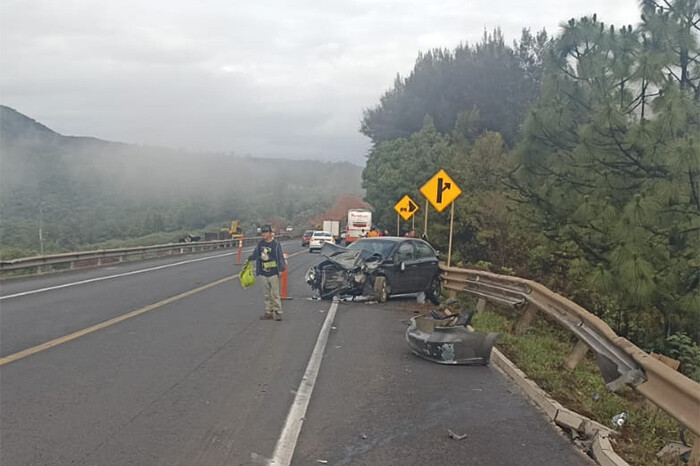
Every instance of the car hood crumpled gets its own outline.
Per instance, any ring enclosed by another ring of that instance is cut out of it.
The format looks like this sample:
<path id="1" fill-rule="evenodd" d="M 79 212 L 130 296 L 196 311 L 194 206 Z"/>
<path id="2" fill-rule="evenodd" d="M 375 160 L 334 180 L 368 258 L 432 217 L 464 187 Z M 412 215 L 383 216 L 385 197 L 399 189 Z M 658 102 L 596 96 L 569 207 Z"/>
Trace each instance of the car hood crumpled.
<path id="1" fill-rule="evenodd" d="M 381 256 L 377 254 L 373 254 L 368 251 L 357 249 L 351 249 L 330 243 L 324 243 L 321 250 L 321 255 L 341 268 L 345 270 L 354 270 L 361 267 L 369 262 L 377 262 L 381 260 Z"/>

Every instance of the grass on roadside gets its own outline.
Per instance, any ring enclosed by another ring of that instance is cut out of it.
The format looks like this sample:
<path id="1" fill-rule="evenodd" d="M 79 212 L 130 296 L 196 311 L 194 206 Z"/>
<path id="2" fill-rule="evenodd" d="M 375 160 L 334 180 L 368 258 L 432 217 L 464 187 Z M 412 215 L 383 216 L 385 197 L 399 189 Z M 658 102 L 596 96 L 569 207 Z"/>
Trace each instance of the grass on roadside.
<path id="1" fill-rule="evenodd" d="M 543 389 L 563 405 L 604 425 L 611 426 L 612 417 L 625 411 L 628 417 L 618 436 L 613 440 L 615 451 L 631 465 L 662 465 L 655 454 L 671 441 L 680 441 L 679 423 L 654 406 L 641 395 L 628 387 L 618 394 L 608 391 L 590 351 L 572 372 L 567 371 L 561 367 L 576 341 L 574 336 L 557 325 L 549 322 L 540 313 L 525 334 L 518 337 L 512 334 L 517 316 L 512 310 L 504 309 L 500 311 L 487 310 L 476 315 L 472 324 L 479 331 L 499 332 L 503 335 L 497 346 L 505 355 Z M 678 465 L 685 464 L 679 461 Z"/>

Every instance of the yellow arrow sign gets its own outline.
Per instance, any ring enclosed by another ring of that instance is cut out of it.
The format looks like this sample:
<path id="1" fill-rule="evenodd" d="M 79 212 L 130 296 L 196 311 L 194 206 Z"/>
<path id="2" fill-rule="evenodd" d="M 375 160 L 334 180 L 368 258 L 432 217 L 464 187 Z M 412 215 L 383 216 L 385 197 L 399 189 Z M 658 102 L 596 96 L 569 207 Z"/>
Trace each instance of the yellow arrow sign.
<path id="1" fill-rule="evenodd" d="M 395 211 L 406 221 L 410 219 L 419 209 L 418 205 L 406 194 L 394 207 Z"/>
<path id="2" fill-rule="evenodd" d="M 441 212 L 453 202 L 463 192 L 460 188 L 449 176 L 444 170 L 441 170 L 420 188 L 420 192 L 426 197 L 437 211 Z"/>

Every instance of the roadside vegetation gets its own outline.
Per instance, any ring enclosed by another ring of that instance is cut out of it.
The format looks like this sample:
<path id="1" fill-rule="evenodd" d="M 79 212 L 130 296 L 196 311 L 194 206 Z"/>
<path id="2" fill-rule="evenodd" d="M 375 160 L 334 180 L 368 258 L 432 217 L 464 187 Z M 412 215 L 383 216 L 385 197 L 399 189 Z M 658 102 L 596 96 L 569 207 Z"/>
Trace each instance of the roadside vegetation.
<path id="1" fill-rule="evenodd" d="M 659 461 L 656 455 L 668 442 L 681 440 L 678 422 L 651 404 L 641 395 L 628 387 L 618 394 L 608 391 L 590 352 L 571 372 L 561 368 L 575 342 L 575 338 L 564 329 L 542 317 L 535 319 L 525 334 L 518 336 L 511 334 L 518 316 L 510 309 L 491 309 L 477 314 L 473 320 L 473 327 L 480 331 L 498 332 L 503 335 L 496 345 L 505 355 L 543 389 L 563 405 L 576 412 L 609 427 L 613 416 L 625 412 L 628 416 L 624 425 L 616 430 L 620 433 L 613 438 L 615 452 L 632 465 L 645 466 L 668 464 Z M 676 464 L 684 464 L 679 460 Z"/>
<path id="2" fill-rule="evenodd" d="M 553 38 L 543 31 L 534 35 L 525 29 L 520 40 L 508 45 L 498 30 L 484 36 L 480 43 L 421 53 L 410 75 L 398 78 L 374 108 L 366 110 L 361 129 L 374 143 L 362 175 L 367 200 L 376 209 L 378 222 L 389 227 L 397 224 L 393 205 L 406 194 L 422 204 L 416 223 L 420 235 L 425 205 L 418 189 L 442 167 L 465 192 L 455 203 L 453 265 L 479 268 L 536 280 L 601 317 L 617 332 L 646 351 L 655 351 L 680 360 L 683 374 L 700 381 L 700 107 L 700 10 L 696 1 L 645 2 L 641 2 L 638 24 L 614 26 L 595 15 L 565 21 Z M 438 250 L 447 252 L 449 209 L 438 215 L 431 207 L 427 234 Z"/>

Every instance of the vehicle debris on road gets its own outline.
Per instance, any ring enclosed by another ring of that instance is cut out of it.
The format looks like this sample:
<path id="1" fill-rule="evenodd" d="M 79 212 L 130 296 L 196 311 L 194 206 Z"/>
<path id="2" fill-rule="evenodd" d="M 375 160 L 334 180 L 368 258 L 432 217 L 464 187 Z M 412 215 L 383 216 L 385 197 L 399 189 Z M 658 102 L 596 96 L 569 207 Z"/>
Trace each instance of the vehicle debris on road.
<path id="1" fill-rule="evenodd" d="M 450 298 L 437 309 L 431 310 L 429 314 L 412 317 L 406 333 L 406 340 L 411 351 L 418 356 L 440 364 L 485 365 L 489 362 L 492 349 L 501 334 L 477 332 L 471 328 L 470 323 L 475 311 L 463 312 L 460 303 L 454 298 Z"/>
<path id="2" fill-rule="evenodd" d="M 448 429 L 448 434 L 450 438 L 457 440 L 462 440 L 466 438 L 467 436 L 467 434 L 463 434 L 461 435 L 454 433 L 452 430 Z"/>

